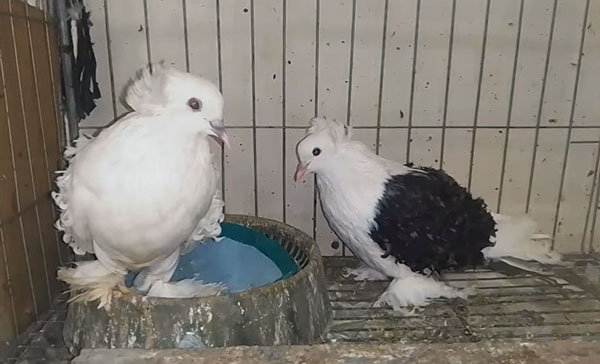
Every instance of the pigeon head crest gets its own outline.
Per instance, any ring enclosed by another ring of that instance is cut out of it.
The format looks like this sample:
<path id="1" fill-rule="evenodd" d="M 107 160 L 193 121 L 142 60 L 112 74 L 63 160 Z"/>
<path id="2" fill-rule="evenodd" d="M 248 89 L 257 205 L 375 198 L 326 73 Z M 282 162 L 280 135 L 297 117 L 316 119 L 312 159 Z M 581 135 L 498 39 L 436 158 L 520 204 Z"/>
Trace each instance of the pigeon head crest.
<path id="1" fill-rule="evenodd" d="M 349 141 L 351 138 L 351 128 L 343 123 L 335 120 L 328 120 L 324 118 L 314 118 L 310 120 L 310 125 L 307 131 L 307 135 L 311 135 L 323 133 L 327 134 L 330 138 L 335 144 L 341 143 L 345 141 Z"/>
<path id="2" fill-rule="evenodd" d="M 143 114 L 156 115 L 166 110 L 175 111 L 187 111 L 194 112 L 209 121 L 223 119 L 223 98 L 218 88 L 211 82 L 196 75 L 165 66 L 163 62 L 160 63 L 148 66 L 137 72 L 136 77 L 130 81 L 124 89 L 122 101 L 129 109 Z"/>
<path id="3" fill-rule="evenodd" d="M 147 66 L 137 72 L 135 77 L 128 82 L 124 88 L 121 100 L 124 105 L 131 110 L 146 114 L 147 113 L 153 113 L 165 103 L 165 94 L 166 74 L 168 71 L 163 62 L 156 64 Z"/>
<path id="4" fill-rule="evenodd" d="M 299 141 L 296 147 L 296 151 L 299 162 L 295 176 L 296 180 L 302 179 L 308 173 L 319 173 L 332 165 L 335 161 L 335 156 L 347 143 L 351 142 L 351 137 L 350 128 L 342 123 L 334 120 L 327 120 L 323 118 L 312 118 L 306 136 Z"/>
<path id="5" fill-rule="evenodd" d="M 123 103 L 131 110 L 143 115 L 150 116 L 169 115 L 169 127 L 179 126 L 184 130 L 201 132 L 220 139 L 227 145 L 228 140 L 223 123 L 223 113 L 224 99 L 217 86 L 208 80 L 196 75 L 187 72 L 183 72 L 169 67 L 165 67 L 162 62 L 153 66 L 149 66 L 138 72 L 136 78 L 130 81 L 124 90 Z"/>

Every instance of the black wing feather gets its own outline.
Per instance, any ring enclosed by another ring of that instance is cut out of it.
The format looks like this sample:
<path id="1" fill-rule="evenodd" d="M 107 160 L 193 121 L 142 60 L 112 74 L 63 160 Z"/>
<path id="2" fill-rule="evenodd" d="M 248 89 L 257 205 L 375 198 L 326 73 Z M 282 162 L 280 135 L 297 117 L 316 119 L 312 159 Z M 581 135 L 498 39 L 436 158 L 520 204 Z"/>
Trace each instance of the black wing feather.
<path id="1" fill-rule="evenodd" d="M 460 268 L 479 265 L 483 262 L 482 248 L 494 245 L 490 241 L 490 237 L 495 236 L 495 223 L 484 202 L 481 198 L 474 199 L 470 193 L 442 170 L 423 167 L 418 167 L 423 172 L 413 172 L 402 175 L 394 175 L 386 182 L 384 194 L 378 202 L 378 211 L 375 219 L 376 225 L 370 232 L 371 237 L 385 252 L 383 257 L 392 256 L 399 262 L 407 265 L 415 271 L 422 272 L 427 269 L 436 272 L 447 269 Z"/>

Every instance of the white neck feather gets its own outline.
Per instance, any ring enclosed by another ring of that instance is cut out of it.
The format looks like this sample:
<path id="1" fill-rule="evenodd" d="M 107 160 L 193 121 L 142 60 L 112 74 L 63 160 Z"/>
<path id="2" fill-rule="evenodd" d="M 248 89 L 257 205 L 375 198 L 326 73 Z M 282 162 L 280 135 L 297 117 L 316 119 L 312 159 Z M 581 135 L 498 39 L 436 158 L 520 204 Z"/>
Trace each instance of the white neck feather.
<path id="1" fill-rule="evenodd" d="M 382 159 L 373 153 L 361 144 L 348 143 L 339 147 L 339 149 L 325 168 L 317 174 L 317 178 L 321 183 L 339 188 L 366 192 L 365 189 L 369 189 L 382 184 L 388 179 L 390 175 Z"/>
<path id="2" fill-rule="evenodd" d="M 384 191 L 385 183 L 389 177 L 389 173 L 379 157 L 372 153 L 368 153 L 351 145 L 347 148 L 343 148 L 333 157 L 329 167 L 317 174 L 317 184 L 325 215 L 334 229 L 340 235 L 342 231 L 351 230 L 368 231 L 374 222 L 377 204 Z"/>

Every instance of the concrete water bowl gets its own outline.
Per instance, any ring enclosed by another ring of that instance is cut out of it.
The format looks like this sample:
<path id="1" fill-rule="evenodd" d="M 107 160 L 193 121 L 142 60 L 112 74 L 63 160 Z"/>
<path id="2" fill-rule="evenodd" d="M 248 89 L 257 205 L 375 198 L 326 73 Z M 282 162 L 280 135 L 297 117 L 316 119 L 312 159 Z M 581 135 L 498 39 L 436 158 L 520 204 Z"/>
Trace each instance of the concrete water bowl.
<path id="1" fill-rule="evenodd" d="M 139 295 L 115 293 L 110 311 L 97 308 L 97 303 L 73 303 L 69 305 L 63 333 L 66 344 L 74 354 L 85 348 L 136 348 L 153 349 L 176 348 L 200 349 L 214 347 L 245 345 L 276 345 L 313 344 L 322 342 L 331 317 L 331 307 L 328 298 L 321 257 L 318 247 L 310 236 L 291 226 L 269 219 L 237 215 L 227 215 L 226 221 L 253 229 L 279 242 L 298 264 L 300 270 L 291 277 L 265 286 L 254 288 L 235 294 L 202 298 L 177 299 L 144 297 Z"/>

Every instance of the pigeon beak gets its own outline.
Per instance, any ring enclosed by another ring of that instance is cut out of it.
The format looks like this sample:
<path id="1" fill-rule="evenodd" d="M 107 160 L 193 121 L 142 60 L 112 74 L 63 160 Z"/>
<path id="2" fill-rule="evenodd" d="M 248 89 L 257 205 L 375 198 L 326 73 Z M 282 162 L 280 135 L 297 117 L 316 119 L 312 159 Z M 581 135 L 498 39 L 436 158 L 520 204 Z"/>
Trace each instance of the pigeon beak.
<path id="1" fill-rule="evenodd" d="M 308 164 L 304 164 L 300 162 L 299 162 L 297 166 L 294 178 L 295 183 L 296 182 L 303 179 L 306 174 L 307 174 L 308 170 Z"/>
<path id="2" fill-rule="evenodd" d="M 215 137 L 219 139 L 229 148 L 230 146 L 227 134 L 222 120 L 214 120 L 210 122 L 211 130 L 211 132 Z"/>

